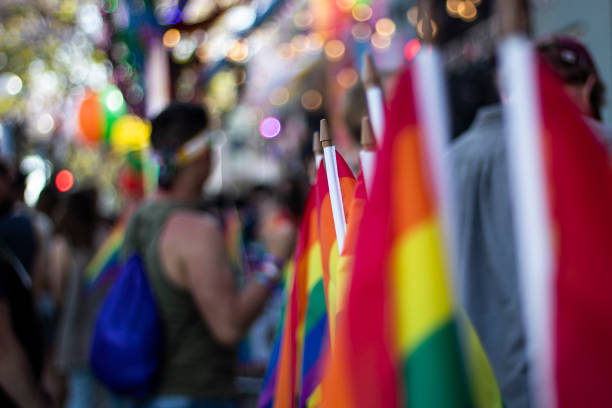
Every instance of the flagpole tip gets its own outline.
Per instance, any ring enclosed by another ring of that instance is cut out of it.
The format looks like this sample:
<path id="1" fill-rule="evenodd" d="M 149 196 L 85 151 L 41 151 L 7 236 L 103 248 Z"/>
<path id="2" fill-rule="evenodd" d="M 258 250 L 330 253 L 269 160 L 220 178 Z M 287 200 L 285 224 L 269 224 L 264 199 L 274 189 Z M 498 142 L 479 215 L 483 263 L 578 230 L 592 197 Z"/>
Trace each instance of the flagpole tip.
<path id="1" fill-rule="evenodd" d="M 320 135 L 318 131 L 315 131 L 313 135 L 313 151 L 315 155 L 320 154 L 322 154 L 323 150 L 320 138 Z"/>
<path id="2" fill-rule="evenodd" d="M 363 71 L 362 80 L 364 85 L 366 89 L 373 87 L 380 87 L 380 79 L 374 63 L 372 55 L 369 53 L 365 53 L 364 57 L 363 66 Z"/>
<path id="3" fill-rule="evenodd" d="M 376 151 L 376 142 L 372 131 L 370 122 L 368 116 L 363 116 L 361 124 L 361 144 L 362 150 L 367 151 Z"/>
<path id="4" fill-rule="evenodd" d="M 323 148 L 333 146 L 333 143 L 331 135 L 328 128 L 327 120 L 325 119 L 321 119 L 320 124 L 320 140 Z"/>

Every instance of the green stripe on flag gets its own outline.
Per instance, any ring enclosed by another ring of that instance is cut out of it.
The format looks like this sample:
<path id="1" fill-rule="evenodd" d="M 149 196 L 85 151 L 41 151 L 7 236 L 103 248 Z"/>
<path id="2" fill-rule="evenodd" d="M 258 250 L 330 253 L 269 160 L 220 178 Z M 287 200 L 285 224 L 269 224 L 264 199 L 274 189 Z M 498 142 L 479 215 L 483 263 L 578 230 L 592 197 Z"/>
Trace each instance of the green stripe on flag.
<path id="1" fill-rule="evenodd" d="M 416 408 L 462 408 L 472 407 L 469 388 L 467 384 L 465 367 L 461 357 L 461 352 L 455 320 L 449 320 L 427 337 L 408 357 L 403 366 L 405 398 L 405 407 Z"/>
<path id="2" fill-rule="evenodd" d="M 323 281 L 319 280 L 315 285 L 309 295 L 307 310 L 306 314 L 305 329 L 307 333 L 311 328 L 317 324 L 320 319 L 326 312 L 325 294 L 324 290 Z"/>

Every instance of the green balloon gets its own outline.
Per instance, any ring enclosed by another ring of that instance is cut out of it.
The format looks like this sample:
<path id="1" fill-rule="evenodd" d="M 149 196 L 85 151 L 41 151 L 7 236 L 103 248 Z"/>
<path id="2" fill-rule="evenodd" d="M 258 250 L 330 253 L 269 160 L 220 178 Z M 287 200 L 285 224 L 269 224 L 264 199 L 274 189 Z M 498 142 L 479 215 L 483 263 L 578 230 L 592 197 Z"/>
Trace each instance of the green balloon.
<path id="1" fill-rule="evenodd" d="M 110 143 L 110 135 L 113 123 L 127 112 L 125 100 L 119 88 L 113 85 L 109 85 L 103 90 L 101 97 L 101 102 L 105 117 L 104 141 L 108 146 Z"/>

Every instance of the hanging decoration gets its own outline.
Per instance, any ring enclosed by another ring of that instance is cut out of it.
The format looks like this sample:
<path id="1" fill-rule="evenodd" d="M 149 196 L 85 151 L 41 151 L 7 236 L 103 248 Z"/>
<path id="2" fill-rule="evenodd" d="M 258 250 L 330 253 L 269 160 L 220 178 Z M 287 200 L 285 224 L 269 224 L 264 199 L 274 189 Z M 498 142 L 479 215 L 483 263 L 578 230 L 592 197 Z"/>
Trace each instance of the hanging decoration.
<path id="1" fill-rule="evenodd" d="M 104 116 L 104 112 L 99 100 L 98 95 L 92 91 L 88 91 L 81 103 L 78 112 L 78 121 L 82 136 L 85 141 L 89 143 L 97 143 L 101 140 L 106 124 Z"/>
<path id="2" fill-rule="evenodd" d="M 113 125 L 110 134 L 110 145 L 113 150 L 121 154 L 125 154 L 132 151 L 139 151 L 149 146 L 151 129 L 151 124 L 137 116 L 129 114 L 122 117 L 116 120 Z"/>
<path id="3" fill-rule="evenodd" d="M 126 104 L 122 93 L 115 85 L 108 85 L 104 90 L 101 97 L 102 106 L 104 113 L 105 122 L 104 131 L 104 140 L 107 145 L 111 145 L 111 132 L 114 123 L 126 113 Z"/>

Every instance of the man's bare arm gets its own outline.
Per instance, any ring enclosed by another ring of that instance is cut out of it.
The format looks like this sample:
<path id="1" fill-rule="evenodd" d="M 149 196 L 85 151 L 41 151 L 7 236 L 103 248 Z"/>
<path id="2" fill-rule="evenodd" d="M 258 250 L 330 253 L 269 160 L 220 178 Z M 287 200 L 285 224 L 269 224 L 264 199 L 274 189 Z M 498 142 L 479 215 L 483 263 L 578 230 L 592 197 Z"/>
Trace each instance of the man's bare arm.
<path id="1" fill-rule="evenodd" d="M 249 283 L 242 291 L 238 292 L 228 262 L 223 242 L 223 238 L 218 227 L 213 219 L 205 216 L 199 216 L 189 222 L 188 231 L 183 231 L 186 241 L 182 247 L 181 256 L 185 270 L 188 289 L 192 294 L 201 312 L 211 329 L 213 334 L 218 341 L 229 346 L 236 345 L 261 311 L 269 294 L 269 289 L 265 286 L 254 281 Z"/>

